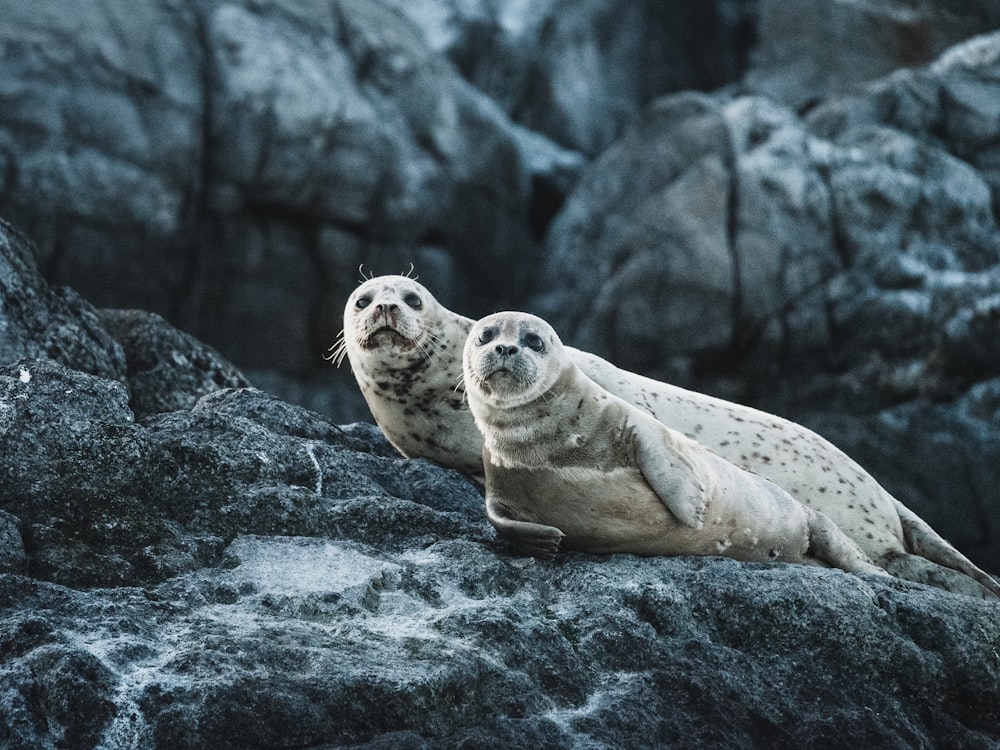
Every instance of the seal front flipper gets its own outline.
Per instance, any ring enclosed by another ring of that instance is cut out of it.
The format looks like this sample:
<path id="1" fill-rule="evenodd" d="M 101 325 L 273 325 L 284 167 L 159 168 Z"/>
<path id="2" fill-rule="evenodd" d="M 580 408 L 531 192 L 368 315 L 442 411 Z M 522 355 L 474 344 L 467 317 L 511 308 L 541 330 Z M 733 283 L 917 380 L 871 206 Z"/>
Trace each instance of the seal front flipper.
<path id="1" fill-rule="evenodd" d="M 565 535 L 559 528 L 516 519 L 498 497 L 488 493 L 486 497 L 486 511 L 488 519 L 499 535 L 512 543 L 519 551 L 537 558 L 548 560 L 553 559 L 558 551 L 562 539 Z"/>
<path id="2" fill-rule="evenodd" d="M 703 528 L 708 503 L 706 488 L 694 464 L 687 455 L 686 439 L 644 414 L 636 414 L 632 418 L 635 460 L 646 481 L 674 516 L 684 525 L 697 529 Z"/>

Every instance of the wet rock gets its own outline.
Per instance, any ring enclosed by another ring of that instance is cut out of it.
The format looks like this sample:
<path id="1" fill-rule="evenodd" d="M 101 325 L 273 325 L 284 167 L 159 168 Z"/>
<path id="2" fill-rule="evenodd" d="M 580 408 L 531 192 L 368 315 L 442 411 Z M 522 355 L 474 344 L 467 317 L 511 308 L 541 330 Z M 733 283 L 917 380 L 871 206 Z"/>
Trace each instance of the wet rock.
<path id="1" fill-rule="evenodd" d="M 22 360 L 0 374 L 6 428 L 0 440 L 7 459 L 0 475 L 6 510 L 18 518 L 25 535 L 29 568 L 35 576 L 76 586 L 121 585 L 129 581 L 156 580 L 215 561 L 224 542 L 242 533 L 276 533 L 337 536 L 347 533 L 360 540 L 390 544 L 398 534 L 435 538 L 432 508 L 444 505 L 454 533 L 469 532 L 462 513 L 478 503 L 453 500 L 455 491 L 478 497 L 470 482 L 454 474 L 454 487 L 422 478 L 423 467 L 396 469 L 397 460 L 362 452 L 366 442 L 351 437 L 322 418 L 249 389 L 220 391 L 203 398 L 193 409 L 162 414 L 137 423 L 128 407 L 126 390 L 119 383 L 91 377 L 43 360 Z M 368 467 L 369 476 L 357 476 L 361 467 Z"/>
<path id="2" fill-rule="evenodd" d="M 480 487 L 454 471 L 398 456 L 373 424 L 339 425 L 252 388 L 214 389 L 187 407 L 137 416 L 129 406 L 159 381 L 174 400 L 201 391 L 205 373 L 226 371 L 207 349 L 147 314 L 102 312 L 127 354 L 130 386 L 46 359 L 21 358 L 0 370 L 0 742 L 12 748 L 450 747 L 495 744 L 516 748 L 621 747 L 641 742 L 787 747 L 838 742 L 845 732 L 878 746 L 999 743 L 1000 670 L 996 604 L 897 581 L 795 565 L 743 564 L 727 559 L 562 555 L 552 564 L 516 557 L 486 522 Z M 978 389 L 962 402 L 967 424 L 996 422 L 996 389 Z M 187 376 L 158 365 L 174 350 L 196 365 Z"/>
<path id="3" fill-rule="evenodd" d="M 97 706 L 81 746 L 92 746 L 96 734 L 106 747 L 281 747 L 290 743 L 331 747 L 455 747 L 490 741 L 513 747 L 616 747 L 641 741 L 793 747 L 809 741 L 835 744 L 845 731 L 878 745 L 995 743 L 1000 668 L 992 651 L 996 605 L 912 586 L 801 566 L 749 565 L 724 560 L 601 558 L 570 554 L 549 565 L 509 557 L 481 542 L 453 539 L 391 552 L 351 540 L 244 535 L 231 542 L 221 567 L 201 569 L 146 588 L 104 589 L 83 593 L 15 576 L 0 576 L 4 633 L 22 661 L 66 664 L 62 669 L 18 671 L 15 660 L 0 661 L 1 706 L 12 747 L 50 740 L 43 723 L 31 721 L 43 708 L 12 700 L 11 695 L 69 691 Z M 43 710 L 65 722 L 58 704 Z M 68 653 L 63 641 L 86 644 Z M 473 582 L 485 573 L 489 586 Z"/>

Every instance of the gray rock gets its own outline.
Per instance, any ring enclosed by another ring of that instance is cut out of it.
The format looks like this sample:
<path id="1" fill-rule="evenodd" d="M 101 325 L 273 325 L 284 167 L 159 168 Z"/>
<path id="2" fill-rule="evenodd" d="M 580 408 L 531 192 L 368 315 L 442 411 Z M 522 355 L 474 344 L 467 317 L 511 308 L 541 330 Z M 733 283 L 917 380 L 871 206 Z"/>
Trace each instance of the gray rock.
<path id="1" fill-rule="evenodd" d="M 26 565 L 26 555 L 23 541 L 18 526 L 18 519 L 9 513 L 0 510 L 0 572 L 9 573 L 23 573 Z"/>
<path id="2" fill-rule="evenodd" d="M 96 311 L 74 291 L 67 288 L 51 288 L 44 282 L 36 266 L 36 247 L 9 224 L 0 218 L 0 362 L 7 363 L 25 356 L 51 358 L 76 369 L 114 379 L 123 379 L 125 369 L 124 357 L 121 348 L 102 327 Z"/>
<path id="3" fill-rule="evenodd" d="M 236 368 L 213 349 L 171 326 L 160 316 L 140 310 L 104 310 L 97 312 L 106 330 L 121 344 L 126 360 L 126 374 L 130 408 L 138 420 L 153 414 L 192 408 L 200 397 L 221 389 L 246 387 L 251 384 Z"/>
<path id="4" fill-rule="evenodd" d="M 1000 55 L 998 33 L 982 35 L 950 49 L 928 66 L 891 75 L 850 92 L 823 102 L 808 114 L 807 121 L 814 132 L 830 139 L 852 138 L 855 131 L 869 129 L 873 126 L 885 126 L 941 148 L 972 166 L 991 189 L 994 212 L 1000 205 L 1000 161 L 995 139 L 1000 89 L 995 73 Z M 941 196 L 950 203 L 959 197 L 952 193 Z"/>
<path id="5" fill-rule="evenodd" d="M 75 370 L 52 360 L 24 358 L 0 370 L 0 743 L 11 748 L 441 747 L 608 748 L 641 744 L 761 747 L 835 746 L 846 734 L 868 745 L 992 747 L 1000 744 L 999 605 L 913 584 L 809 566 L 742 564 L 728 559 L 563 555 L 550 564 L 513 556 L 486 522 L 481 491 L 471 480 L 425 461 L 402 459 L 372 424 L 338 425 L 251 388 L 214 390 L 187 408 L 135 418 L 124 383 Z M 139 312 L 101 313 L 125 344 L 134 392 L 149 392 L 161 380 L 168 400 L 197 393 L 222 364 L 190 338 Z M 1000 388 L 977 388 L 961 401 L 966 428 L 996 424 Z M 187 375 L 157 365 L 179 348 L 194 370 Z M 947 423 L 943 429 L 963 442 L 966 433 Z"/>
<path id="6" fill-rule="evenodd" d="M 389 551 L 353 541 L 281 536 L 240 536 L 228 546 L 221 566 L 192 572 L 153 586 L 80 592 L 16 576 L 0 576 L 1 625 L 10 645 L 0 663 L 0 707 L 10 747 L 48 747 L 63 737 L 99 747 L 464 747 L 489 743 L 512 747 L 622 747 L 636 744 L 765 747 L 836 746 L 847 733 L 874 747 L 933 745 L 992 747 L 997 741 L 1000 670 L 995 661 L 996 605 L 921 588 L 800 566 L 750 565 L 721 560 L 566 557 L 546 565 L 509 557 L 479 542 L 456 538 Z M 68 700 L 92 708 L 85 717 L 64 707 Z"/>
<path id="7" fill-rule="evenodd" d="M 920 66 L 931 61 L 951 46 L 974 35 L 995 29 L 1000 25 L 1000 8 L 989 0 L 870 0 L 852 1 L 760 0 L 758 26 L 759 41 L 752 54 L 752 65 L 741 85 L 746 91 L 761 95 L 797 109 L 846 90 L 857 84 L 882 77 L 900 68 Z"/>
<path id="8" fill-rule="evenodd" d="M 516 121 L 573 149 L 595 156 L 617 137 L 637 110 L 661 94 L 684 89 L 711 90 L 737 78 L 746 66 L 753 33 L 756 0 L 728 0 L 696 4 L 644 2 L 599 2 L 567 0 L 540 3 L 444 2 L 386 0 L 420 26 L 430 47 L 444 52 L 470 82 L 497 102 Z"/>
<path id="9" fill-rule="evenodd" d="M 339 536 L 351 528 L 354 538 L 376 543 L 399 533 L 433 536 L 424 505 L 446 507 L 457 531 L 471 532 L 456 510 L 461 505 L 432 481 L 423 480 L 421 467 L 393 469 L 395 461 L 354 454 L 365 446 L 317 415 L 273 400 L 251 389 L 219 391 L 203 398 L 194 408 L 155 416 L 136 424 L 121 384 L 70 371 L 46 360 L 22 360 L 0 374 L 0 401 L 4 410 L 4 430 L 0 442 L 6 460 L 0 475 L 0 494 L 25 531 L 29 570 L 36 576 L 76 586 L 121 585 L 129 581 L 155 580 L 211 563 L 223 542 L 243 533 L 277 533 Z M 401 493 L 403 506 L 413 506 L 405 518 L 384 493 Z M 352 480 L 359 466 L 371 466 L 371 476 Z M 455 484 L 478 497 L 466 479 Z M 205 450 L 208 436 L 215 445 Z"/>
<path id="10" fill-rule="evenodd" d="M 360 262 L 379 273 L 400 271 L 424 261 L 429 272 L 444 266 L 455 275 L 454 300 L 470 308 L 488 296 L 512 299 L 532 281 L 530 269 L 518 270 L 501 283 L 481 272 L 498 264 L 513 269 L 520 253 L 535 247 L 577 173 L 582 158 L 515 124 L 500 107 L 461 77 L 443 55 L 429 48 L 417 26 L 380 1 L 340 0 L 334 3 L 206 3 L 177 0 L 100 0 L 94 10 L 82 11 L 72 2 L 55 3 L 42 13 L 16 3 L 4 7 L 4 79 L 0 112 L 0 210 L 38 239 L 48 277 L 71 285 L 102 307 L 139 307 L 167 316 L 173 324 L 219 346 L 242 367 L 299 374 L 323 367 L 320 356 L 339 329 L 339 306 L 352 287 Z"/>

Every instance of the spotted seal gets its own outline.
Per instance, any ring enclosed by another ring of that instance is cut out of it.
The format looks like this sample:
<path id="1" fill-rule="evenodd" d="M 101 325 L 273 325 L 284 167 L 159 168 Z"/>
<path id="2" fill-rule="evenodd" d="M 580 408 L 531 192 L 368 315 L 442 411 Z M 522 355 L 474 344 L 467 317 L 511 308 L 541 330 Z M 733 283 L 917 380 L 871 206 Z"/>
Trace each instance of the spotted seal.
<path id="1" fill-rule="evenodd" d="M 771 480 L 802 503 L 826 515 L 878 565 L 896 576 L 975 596 L 1000 597 L 1000 585 L 961 554 L 914 513 L 882 488 L 877 481 L 853 460 L 815 432 L 781 417 L 624 371 L 599 357 L 565 346 L 565 350 L 585 374 L 604 389 L 643 410 L 667 426 L 708 447 L 733 464 Z M 327 357 L 337 364 L 346 356 L 378 425 L 404 456 L 425 457 L 482 479 L 482 440 L 458 386 L 462 377 L 461 352 L 474 321 L 442 307 L 422 284 L 404 276 L 383 276 L 366 280 L 349 296 L 344 313 L 344 331 Z"/>
<path id="2" fill-rule="evenodd" d="M 483 435 L 487 517 L 500 534 L 535 556 L 551 557 L 559 546 L 595 553 L 631 553 L 643 555 L 722 555 L 749 561 L 821 562 L 849 571 L 886 575 L 828 517 L 801 504 L 772 482 L 736 466 L 597 385 L 576 366 L 549 323 L 526 313 L 505 312 L 487 316 L 473 326 L 464 349 L 464 381 L 468 402 L 477 427 Z"/>

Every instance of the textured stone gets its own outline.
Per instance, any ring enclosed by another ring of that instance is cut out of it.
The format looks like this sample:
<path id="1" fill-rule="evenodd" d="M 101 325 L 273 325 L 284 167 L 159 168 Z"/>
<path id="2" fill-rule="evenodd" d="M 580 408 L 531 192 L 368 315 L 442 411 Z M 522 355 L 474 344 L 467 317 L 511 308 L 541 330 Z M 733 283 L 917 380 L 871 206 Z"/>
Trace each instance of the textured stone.
<path id="1" fill-rule="evenodd" d="M 478 484 L 426 461 L 401 458 L 372 424 L 338 425 L 252 388 L 212 390 L 187 409 L 185 400 L 235 374 L 207 348 L 147 313 L 105 310 L 99 317 L 123 343 L 128 385 L 45 359 L 25 358 L 0 368 L 0 744 L 13 748 L 463 747 L 493 745 L 516 748 L 611 747 L 657 744 L 793 747 L 837 744 L 846 733 L 871 746 L 990 746 L 1000 743 L 999 605 L 900 581 L 799 565 L 743 564 L 724 558 L 658 558 L 564 554 L 549 564 L 515 556 L 488 525 Z M 922 448 L 941 455 L 924 469 L 942 482 L 963 466 L 948 462 L 948 443 L 961 444 L 971 466 L 974 428 L 992 433 L 1000 400 L 994 380 L 930 417 L 910 410 L 863 433 L 880 449 L 920 430 L 937 418 L 940 432 L 926 447 L 911 437 L 905 455 Z M 933 517 L 987 518 L 989 475 L 968 473 L 968 486 L 955 484 L 954 507 Z M 147 403 L 158 381 L 172 410 L 136 418 L 129 403 Z M 83 344 L 101 352 L 103 338 Z"/>
<path id="2" fill-rule="evenodd" d="M 617 137 L 637 110 L 661 94 L 684 89 L 711 90 L 735 79 L 744 70 L 753 36 L 755 0 L 726 0 L 693 4 L 678 3 L 559 0 L 530 3 L 388 0 L 421 27 L 431 48 L 444 51 L 468 80 L 502 106 L 512 118 L 566 146 L 596 155 Z"/>
<path id="3" fill-rule="evenodd" d="M 73 290 L 66 288 L 51 288 L 44 282 L 36 266 L 36 247 L 4 220 L 0 220 L 0 362 L 6 363 L 24 356 L 47 357 L 77 369 L 110 378 L 120 379 L 124 377 L 125 363 L 121 348 L 102 327 L 96 311 Z"/>
<path id="4" fill-rule="evenodd" d="M 40 13 L 14 3 L 0 26 L 5 79 L 0 88 L 0 213 L 13 219 L 39 242 L 45 271 L 104 307 L 140 307 L 164 315 L 175 325 L 219 346 L 243 367 L 300 375 L 321 368 L 320 355 L 339 328 L 327 315 L 329 300 L 346 297 L 361 261 L 380 271 L 400 271 L 430 255 L 460 272 L 454 295 L 466 305 L 477 304 L 494 284 L 511 300 L 531 283 L 527 269 L 497 283 L 481 272 L 497 263 L 514 269 L 513 259 L 537 243 L 579 170 L 581 157 L 514 123 L 499 106 L 460 76 L 444 56 L 428 46 L 418 27 L 380 1 L 203 3 L 196 0 L 101 0 L 85 13 L 71 2 L 56 3 Z"/>
<path id="5" fill-rule="evenodd" d="M 742 82 L 742 88 L 798 109 L 808 107 L 824 97 L 843 92 L 860 83 L 882 77 L 900 68 L 919 66 L 930 62 L 952 45 L 977 34 L 995 29 L 1000 23 L 1000 9 L 989 0 L 808 0 L 760 0 L 758 26 L 759 42 L 752 55 L 752 66 Z"/>
<path id="6" fill-rule="evenodd" d="M 213 349 L 171 326 L 160 316 L 140 310 L 102 310 L 97 313 L 105 328 L 122 346 L 126 362 L 126 376 L 130 407 L 136 417 L 140 419 L 153 414 L 192 408 L 200 397 L 221 389 L 246 387 L 251 384 L 235 367 L 224 359 Z"/>
<path id="7" fill-rule="evenodd" d="M 997 741 L 1000 666 L 996 660 L 996 604 L 804 566 L 750 565 L 722 559 L 648 559 L 568 555 L 546 565 L 512 558 L 488 544 L 455 538 L 390 551 L 348 540 L 278 536 L 240 536 L 228 546 L 221 566 L 185 574 L 154 586 L 80 592 L 17 576 L 0 576 L 6 648 L 0 666 L 0 709 L 10 747 L 46 746 L 64 736 L 81 746 L 142 747 L 454 747 L 500 742 L 506 747 L 619 747 L 642 743 L 788 747 L 837 744 L 845 733 L 876 746 L 990 746 Z M 87 722 L 64 707 L 67 699 L 88 707 Z"/>

